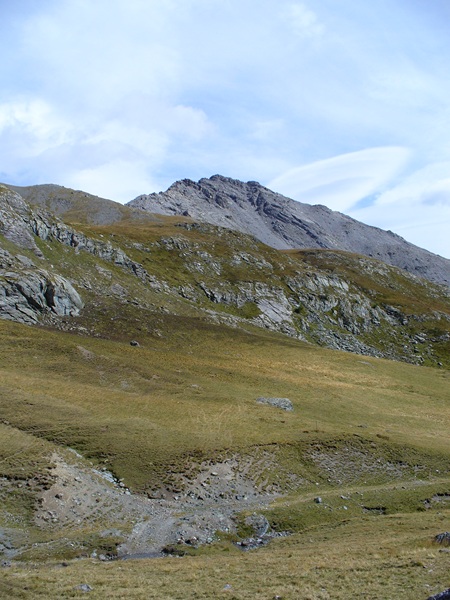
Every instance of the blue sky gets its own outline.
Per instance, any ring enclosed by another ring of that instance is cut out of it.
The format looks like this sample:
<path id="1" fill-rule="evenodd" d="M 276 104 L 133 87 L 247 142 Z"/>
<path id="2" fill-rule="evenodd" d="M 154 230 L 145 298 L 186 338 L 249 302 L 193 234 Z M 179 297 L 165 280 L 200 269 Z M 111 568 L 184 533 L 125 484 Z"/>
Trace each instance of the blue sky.
<path id="1" fill-rule="evenodd" d="M 101 0 L 0 0 L 2 31 L 0 38 L 0 181 L 18 185 L 56 183 L 125 202 L 142 193 L 164 190 L 177 179 L 208 177 L 217 173 L 246 181 L 254 180 L 297 200 L 331 207 L 366 223 L 395 231 L 413 243 L 450 258 L 450 40 L 448 33 L 450 3 L 446 0 L 380 0 L 374 3 L 345 0 Z"/>

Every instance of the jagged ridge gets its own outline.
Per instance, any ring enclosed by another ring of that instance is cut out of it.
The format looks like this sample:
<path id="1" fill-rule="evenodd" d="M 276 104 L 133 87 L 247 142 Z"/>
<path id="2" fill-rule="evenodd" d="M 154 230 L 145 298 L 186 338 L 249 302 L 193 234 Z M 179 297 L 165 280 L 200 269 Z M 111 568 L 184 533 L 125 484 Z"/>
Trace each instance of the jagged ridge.
<path id="1" fill-rule="evenodd" d="M 210 179 L 204 178 L 197 183 L 188 179 L 176 182 L 165 192 L 141 195 L 127 205 L 160 214 L 189 216 L 194 219 L 251 234 L 264 243 L 278 249 L 313 248 L 340 249 L 372 257 L 432 281 L 450 286 L 450 261 L 412 244 L 392 232 L 366 225 L 340 213 L 319 205 L 313 206 L 295 201 L 276 193 L 254 181 L 244 182 L 214 174 Z"/>

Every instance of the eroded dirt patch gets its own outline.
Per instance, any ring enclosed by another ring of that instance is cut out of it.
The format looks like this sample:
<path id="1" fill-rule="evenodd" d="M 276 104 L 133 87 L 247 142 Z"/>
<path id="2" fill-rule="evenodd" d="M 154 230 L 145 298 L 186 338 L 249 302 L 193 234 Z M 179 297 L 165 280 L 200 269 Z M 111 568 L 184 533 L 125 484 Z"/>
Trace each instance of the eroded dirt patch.
<path id="1" fill-rule="evenodd" d="M 232 532 L 236 527 L 234 516 L 244 510 L 259 510 L 267 506 L 276 494 L 265 491 L 263 485 L 258 486 L 245 474 L 250 465 L 241 465 L 236 457 L 221 462 L 201 463 L 196 477 L 191 480 L 184 478 L 179 483 L 180 490 L 172 490 L 156 498 L 131 493 L 122 483 L 115 480 L 110 473 L 99 471 L 86 465 L 74 455 L 73 461 L 55 453 L 52 457 L 53 466 L 53 484 L 39 495 L 35 519 L 36 525 L 41 529 L 62 531 L 93 528 L 103 535 L 113 531 L 115 535 L 123 540 L 117 549 L 118 557 L 160 555 L 167 546 L 184 544 L 192 546 L 213 542 L 217 531 Z"/>

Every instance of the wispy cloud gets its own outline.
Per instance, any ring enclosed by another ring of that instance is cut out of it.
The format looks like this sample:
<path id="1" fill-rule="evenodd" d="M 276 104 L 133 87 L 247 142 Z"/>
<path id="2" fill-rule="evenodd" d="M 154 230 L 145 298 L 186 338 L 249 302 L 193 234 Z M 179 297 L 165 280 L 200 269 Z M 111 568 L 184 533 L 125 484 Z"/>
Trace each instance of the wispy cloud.
<path id="1" fill-rule="evenodd" d="M 334 210 L 343 211 L 348 211 L 360 201 L 378 191 L 391 182 L 406 164 L 410 156 L 409 150 L 401 147 L 385 147 L 369 149 L 342 155 L 289 170 L 285 173 L 269 182 L 268 186 L 272 189 L 297 200 L 311 204 L 323 204 Z"/>
<path id="2" fill-rule="evenodd" d="M 359 220 L 387 229 L 392 229 L 407 239 L 438 254 L 449 257 L 450 208 L 450 162 L 443 162 L 430 165 L 417 171 L 398 184 L 378 195 L 370 205 L 349 211 L 350 215 Z M 433 243 L 429 242 L 433 235 Z"/>
<path id="3" fill-rule="evenodd" d="M 20 98 L 0 104 L 0 136 L 15 142 L 25 155 L 36 155 L 48 144 L 59 144 L 67 139 L 67 133 L 70 128 L 69 123 L 62 118 L 46 101 L 36 98 Z"/>

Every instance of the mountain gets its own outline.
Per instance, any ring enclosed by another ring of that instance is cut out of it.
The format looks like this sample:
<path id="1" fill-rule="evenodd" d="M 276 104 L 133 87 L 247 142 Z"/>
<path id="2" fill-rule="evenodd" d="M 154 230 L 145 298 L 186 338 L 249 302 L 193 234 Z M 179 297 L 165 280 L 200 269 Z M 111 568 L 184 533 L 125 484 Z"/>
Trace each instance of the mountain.
<path id="1" fill-rule="evenodd" d="M 450 304 L 448 289 L 378 260 L 348 251 L 322 248 L 278 250 L 245 233 L 184 216 L 157 215 L 58 186 L 0 187 L 0 597 L 67 599 L 89 591 L 94 598 L 262 598 L 350 598 L 369 592 L 372 598 L 420 598 L 448 586 L 448 533 L 443 530 L 450 514 L 449 424 Z"/>
<path id="2" fill-rule="evenodd" d="M 156 215 L 101 199 L 70 190 L 39 186 L 35 191 L 39 200 L 31 204 L 15 191 L 3 186 L 0 190 L 0 232 L 4 240 L 0 245 L 0 313 L 3 318 L 30 324 L 47 324 L 61 329 L 87 331 L 94 335 L 117 335 L 117 329 L 109 326 L 123 313 L 133 312 L 132 322 L 139 320 L 147 329 L 155 321 L 159 322 L 161 310 L 173 315 L 188 315 L 205 321 L 243 329 L 258 327 L 331 348 L 419 364 L 446 365 L 449 359 L 450 302 L 447 289 L 375 259 L 341 250 L 317 249 L 279 251 L 259 242 L 252 236 L 206 223 L 193 222 L 191 218 Z M 49 204 L 64 217 L 65 222 L 46 209 Z M 104 313 L 111 315 L 105 323 Z"/>
<path id="3" fill-rule="evenodd" d="M 20 186 L 6 185 L 7 188 L 19 194 L 25 201 L 42 210 L 42 209 L 71 222 L 81 222 L 96 225 L 105 225 L 125 220 L 142 222 L 155 219 L 150 215 L 144 215 L 139 211 L 108 199 L 102 198 L 80 190 L 76 190 L 53 184 L 41 184 L 30 186 Z"/>
<path id="4" fill-rule="evenodd" d="M 226 227 L 252 235 L 264 243 L 278 249 L 301 249 L 310 248 L 337 249 L 372 257 L 432 281 L 450 286 L 450 260 L 444 258 L 409 243 L 396 234 L 363 224 L 341 213 L 333 211 L 322 205 L 313 206 L 292 200 L 274 192 L 253 181 L 245 183 L 218 175 L 195 182 L 187 179 L 174 183 L 164 192 L 140 196 L 128 203 L 129 206 L 164 215 L 184 215 L 200 221 Z"/>

